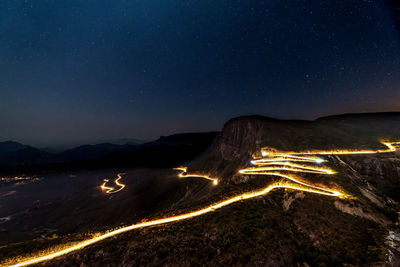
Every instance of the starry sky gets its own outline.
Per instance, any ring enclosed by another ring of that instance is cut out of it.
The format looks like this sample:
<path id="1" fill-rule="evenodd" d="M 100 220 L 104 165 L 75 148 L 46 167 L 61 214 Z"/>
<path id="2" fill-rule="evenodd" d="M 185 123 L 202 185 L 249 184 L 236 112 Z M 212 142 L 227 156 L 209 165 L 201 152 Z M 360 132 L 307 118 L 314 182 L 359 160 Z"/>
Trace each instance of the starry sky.
<path id="1" fill-rule="evenodd" d="M 235 116 L 255 114 L 286 119 L 313 119 L 320 116 L 350 112 L 400 111 L 400 41 L 399 6 L 390 1 L 340 0 L 336 1 L 284 0 L 187 0 L 183 1 L 173 0 L 59 0 L 39 1 L 1 0 L 0 6 L 0 140 L 10 139 L 38 146 L 81 144 L 105 139 L 132 138 L 151 140 L 163 135 L 181 132 L 220 130 L 224 122 Z"/>

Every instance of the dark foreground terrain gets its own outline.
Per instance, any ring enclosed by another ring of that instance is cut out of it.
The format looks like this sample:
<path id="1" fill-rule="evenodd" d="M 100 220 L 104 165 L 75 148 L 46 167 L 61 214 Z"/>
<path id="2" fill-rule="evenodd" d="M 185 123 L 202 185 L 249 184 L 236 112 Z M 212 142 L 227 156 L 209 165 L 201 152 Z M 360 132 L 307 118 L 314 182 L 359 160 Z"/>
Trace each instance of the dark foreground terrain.
<path id="1" fill-rule="evenodd" d="M 303 178 L 311 183 L 340 189 L 352 197 L 338 198 L 288 189 L 277 189 L 264 196 L 242 201 L 189 220 L 131 231 L 41 264 L 51 266 L 135 266 L 139 265 L 210 266 L 224 265 L 287 266 L 341 266 L 345 265 L 398 266 L 400 258 L 399 202 L 400 198 L 400 152 L 364 155 L 324 155 L 328 166 L 338 173 L 328 177 L 317 174 L 304 174 Z M 322 118 L 315 121 L 284 121 L 256 116 L 235 118 L 226 123 L 221 133 L 208 143 L 209 148 L 203 152 L 199 151 L 188 164 L 188 172 L 206 174 L 220 179 L 216 187 L 210 180 L 195 177 L 179 178 L 172 168 L 111 168 L 80 170 L 66 168 L 63 173 L 36 173 L 40 180 L 18 185 L 8 183 L 0 188 L 0 229 L 0 254 L 4 264 L 9 263 L 8 259 L 26 255 L 58 245 L 89 238 L 94 234 L 134 223 L 191 211 L 241 193 L 261 188 L 280 178 L 268 176 L 239 174 L 238 170 L 248 167 L 251 159 L 259 156 L 262 146 L 285 151 L 348 149 L 382 149 L 381 140 L 400 141 L 400 113 L 394 113 L 345 115 Z M 127 173 L 121 181 L 127 186 L 116 194 L 105 194 L 99 187 L 105 178 L 111 178 L 122 172 Z M 159 161 L 169 155 L 157 153 L 154 149 L 153 157 Z M 174 162 L 182 165 L 187 159 Z"/>

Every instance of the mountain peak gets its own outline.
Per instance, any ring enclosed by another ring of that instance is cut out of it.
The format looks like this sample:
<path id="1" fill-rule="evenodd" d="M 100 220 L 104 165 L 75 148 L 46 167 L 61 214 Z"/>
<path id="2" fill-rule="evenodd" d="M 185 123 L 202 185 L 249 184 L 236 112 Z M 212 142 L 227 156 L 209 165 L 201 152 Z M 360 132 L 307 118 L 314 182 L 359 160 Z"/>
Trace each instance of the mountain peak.
<path id="1" fill-rule="evenodd" d="M 6 141 L 0 142 L 0 152 L 15 152 L 20 150 L 26 147 L 26 146 L 20 143 L 14 141 L 8 140 Z"/>

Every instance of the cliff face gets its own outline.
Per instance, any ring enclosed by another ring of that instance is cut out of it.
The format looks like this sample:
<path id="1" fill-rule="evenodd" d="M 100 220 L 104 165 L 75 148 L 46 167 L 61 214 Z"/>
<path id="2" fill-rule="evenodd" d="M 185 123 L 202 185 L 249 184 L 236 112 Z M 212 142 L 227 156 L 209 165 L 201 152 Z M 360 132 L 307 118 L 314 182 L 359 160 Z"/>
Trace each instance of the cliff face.
<path id="1" fill-rule="evenodd" d="M 362 157 L 342 157 L 342 162 L 346 162 L 349 168 L 354 171 L 354 172 L 364 184 L 378 195 L 392 199 L 396 201 L 400 201 L 400 160 L 399 153 L 392 153 L 394 154 L 382 155 L 373 155 Z"/>
<path id="2" fill-rule="evenodd" d="M 265 124 L 267 119 L 260 117 L 244 117 L 242 118 L 232 119 L 225 124 L 220 136 L 212 149 L 218 152 L 224 160 L 233 160 L 250 158 L 253 155 L 259 153 L 261 146 L 260 146 Z"/>

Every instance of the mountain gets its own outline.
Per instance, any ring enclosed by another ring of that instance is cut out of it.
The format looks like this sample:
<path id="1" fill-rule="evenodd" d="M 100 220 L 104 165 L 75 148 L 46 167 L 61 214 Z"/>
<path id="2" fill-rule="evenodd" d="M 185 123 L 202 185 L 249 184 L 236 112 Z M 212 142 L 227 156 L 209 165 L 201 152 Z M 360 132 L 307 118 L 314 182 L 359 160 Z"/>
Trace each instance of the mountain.
<path id="1" fill-rule="evenodd" d="M 119 145 L 108 143 L 101 143 L 103 144 L 89 145 L 84 145 L 71 149 L 66 150 L 58 155 L 61 161 L 75 161 L 88 160 L 97 158 L 102 157 L 112 152 L 123 149 L 132 148 L 136 145 Z"/>
<path id="2" fill-rule="evenodd" d="M 98 187 L 104 177 L 111 177 L 112 171 L 99 169 L 76 174 L 89 184 L 67 197 L 37 204 L 3 223 L 0 238 L 3 242 L 0 252 L 6 258 L 47 249 L 52 244 L 63 244 L 90 238 L 93 233 L 101 233 L 138 223 L 150 222 L 155 219 L 191 213 L 191 219 L 129 231 L 43 263 L 48 266 L 103 265 L 111 266 L 162 265 L 200 266 L 396 266 L 400 260 L 400 151 L 389 151 L 381 141 L 393 142 L 400 141 L 400 113 L 379 113 L 375 114 L 349 114 L 320 118 L 314 121 L 280 120 L 259 116 L 245 116 L 231 119 L 223 127 L 222 132 L 171 135 L 137 147 L 133 150 L 117 150 L 103 157 L 81 162 L 86 167 L 121 166 L 126 174 L 124 181 L 125 189 L 119 193 L 107 196 Z M 269 161 L 276 152 L 278 160 L 264 166 L 285 166 L 284 161 L 300 165 L 295 173 L 288 168 L 268 174 L 243 173 L 238 171 L 255 167 L 253 159 L 263 157 L 261 150 Z M 218 185 L 197 176 L 178 177 L 178 173 L 169 167 L 182 165 L 188 166 L 187 173 L 218 179 Z M 362 154 L 322 154 L 317 156 L 323 161 L 313 161 L 313 151 L 339 151 L 368 151 Z M 309 166 L 332 171 L 332 173 L 308 172 Z M 253 193 L 277 184 L 282 186 L 258 194 Z M 151 169 L 129 169 L 128 166 L 147 166 Z M 194 212 L 204 208 L 208 211 L 201 214 Z M 334 190 L 339 195 L 333 195 L 325 190 Z M 214 206 L 224 201 L 225 206 Z M 92 176 L 95 184 L 88 183 Z M 3 240 L 16 240 L 6 244 Z M 386 153 L 369 153 L 378 150 Z"/>
<path id="3" fill-rule="evenodd" d="M 147 141 L 137 139 L 129 138 L 119 138 L 115 139 L 108 139 L 100 140 L 93 144 L 98 144 L 109 143 L 117 145 L 139 145 L 145 143 L 147 143 Z"/>
<path id="4" fill-rule="evenodd" d="M 6 141 L 4 142 L 0 142 L 0 165 L 11 165 L 13 166 L 27 164 L 38 164 L 42 163 L 47 162 L 52 158 L 51 154 L 39 149 L 12 141 Z"/>
<path id="5" fill-rule="evenodd" d="M 63 151 L 59 153 L 54 153 L 13 142 L 5 142 L 0 148 L 4 147 L 4 152 L 0 152 L 0 173 L 9 174 L 52 172 L 56 172 L 62 170 L 75 170 L 120 167 L 170 167 L 183 162 L 189 161 L 207 149 L 214 139 L 218 132 L 209 132 L 207 133 L 193 133 L 177 134 L 169 136 L 162 136 L 157 140 L 138 145 L 134 144 L 129 144 L 119 145 L 107 143 L 92 145 L 84 145 Z"/>
<path id="6" fill-rule="evenodd" d="M 112 153 L 102 158 L 96 159 L 90 163 L 95 166 L 124 167 L 172 167 L 192 160 L 206 150 L 212 143 L 219 132 L 208 132 L 204 133 L 190 133 L 178 134 L 167 136 L 162 136 L 155 141 L 146 143 L 135 147 L 135 150 L 131 147 L 126 147 Z"/>
<path id="7" fill-rule="evenodd" d="M 0 142 L 0 153 L 6 153 L 15 152 L 24 148 L 25 146 L 17 142 L 11 141 L 3 141 L 5 142 Z"/>

